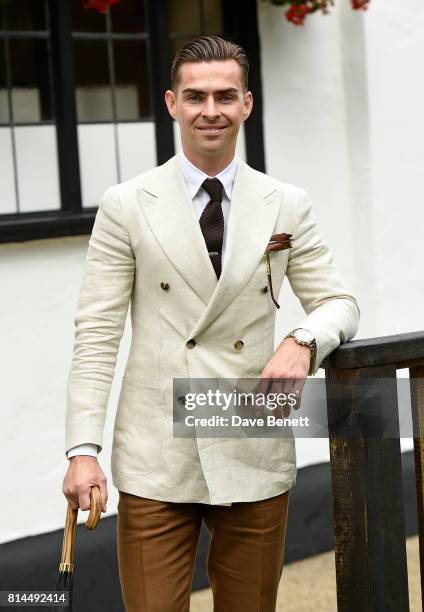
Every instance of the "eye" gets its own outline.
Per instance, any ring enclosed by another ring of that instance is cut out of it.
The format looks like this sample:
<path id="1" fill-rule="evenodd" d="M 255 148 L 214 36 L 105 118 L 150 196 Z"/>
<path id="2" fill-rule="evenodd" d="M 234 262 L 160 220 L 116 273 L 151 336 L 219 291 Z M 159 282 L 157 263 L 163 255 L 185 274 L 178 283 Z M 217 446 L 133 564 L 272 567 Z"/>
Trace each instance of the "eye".
<path id="1" fill-rule="evenodd" d="M 190 101 L 196 101 L 200 99 L 200 96 L 197 94 L 193 94 L 189 95 L 187 99 Z"/>
<path id="2" fill-rule="evenodd" d="M 222 96 L 221 99 L 222 100 L 225 102 L 232 101 L 233 99 L 234 98 L 230 95 L 226 94 Z"/>

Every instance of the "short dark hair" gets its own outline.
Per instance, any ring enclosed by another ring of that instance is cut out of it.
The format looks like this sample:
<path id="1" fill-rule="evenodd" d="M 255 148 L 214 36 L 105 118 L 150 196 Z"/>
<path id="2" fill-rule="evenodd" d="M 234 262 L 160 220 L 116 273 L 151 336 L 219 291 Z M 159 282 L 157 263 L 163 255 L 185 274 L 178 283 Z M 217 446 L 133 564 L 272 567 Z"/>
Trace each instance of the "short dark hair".
<path id="1" fill-rule="evenodd" d="M 246 53 L 242 47 L 234 43 L 215 35 L 203 36 L 193 39 L 188 42 L 176 53 L 171 70 L 171 87 L 173 90 L 178 83 L 178 74 L 181 64 L 188 62 L 219 61 L 234 59 L 239 65 L 241 69 L 243 77 L 243 82 L 246 92 L 248 88 L 248 79 L 249 63 Z"/>

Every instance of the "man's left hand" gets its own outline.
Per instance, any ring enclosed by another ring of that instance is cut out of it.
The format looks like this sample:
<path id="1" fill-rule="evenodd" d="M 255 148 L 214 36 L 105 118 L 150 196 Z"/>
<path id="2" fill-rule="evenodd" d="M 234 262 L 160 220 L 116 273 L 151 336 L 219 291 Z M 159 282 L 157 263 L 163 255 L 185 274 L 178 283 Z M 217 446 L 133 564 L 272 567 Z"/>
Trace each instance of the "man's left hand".
<path id="1" fill-rule="evenodd" d="M 261 380 L 256 390 L 256 393 L 262 393 L 265 395 L 269 393 L 283 393 L 287 395 L 293 392 L 298 400 L 297 409 L 300 405 L 300 400 L 304 384 L 310 368 L 311 352 L 308 347 L 299 345 L 294 338 L 286 338 L 282 342 L 266 365 L 261 374 Z M 263 407 L 257 406 L 256 413 L 257 416 L 264 416 Z M 282 409 L 282 413 L 287 417 L 291 410 L 285 406 Z M 269 380 L 267 379 L 284 379 L 282 380 Z M 276 414 L 277 408 L 274 412 L 277 416 L 283 416 Z"/>

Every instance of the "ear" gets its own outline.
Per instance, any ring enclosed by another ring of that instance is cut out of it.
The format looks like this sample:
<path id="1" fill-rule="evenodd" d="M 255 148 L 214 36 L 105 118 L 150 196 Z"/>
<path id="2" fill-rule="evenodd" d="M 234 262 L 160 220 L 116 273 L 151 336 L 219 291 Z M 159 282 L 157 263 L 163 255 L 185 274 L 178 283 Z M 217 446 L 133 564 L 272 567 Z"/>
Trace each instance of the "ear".
<path id="1" fill-rule="evenodd" d="M 253 96 L 251 91 L 247 91 L 244 95 L 244 121 L 250 116 L 253 106 Z"/>
<path id="2" fill-rule="evenodd" d="M 167 90 L 165 93 L 165 102 L 167 106 L 169 112 L 173 119 L 176 119 L 176 104 L 174 92 L 171 90 Z"/>

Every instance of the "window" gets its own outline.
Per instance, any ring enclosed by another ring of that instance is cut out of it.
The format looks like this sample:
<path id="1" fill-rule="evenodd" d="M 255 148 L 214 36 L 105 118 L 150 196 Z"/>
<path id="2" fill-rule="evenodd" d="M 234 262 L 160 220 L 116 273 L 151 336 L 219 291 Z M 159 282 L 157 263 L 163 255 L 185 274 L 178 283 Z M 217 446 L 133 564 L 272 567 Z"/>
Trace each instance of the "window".
<path id="1" fill-rule="evenodd" d="M 55 147 L 54 112 L 52 86 L 51 48 L 47 4 L 45 0 L 32 0 L 27 3 L 27 11 L 20 11 L 16 2 L 2 2 L 0 6 L 0 150 L 2 171 L 0 182 L 1 188 L 0 215 L 11 213 L 23 213 L 40 209 L 50 210 L 59 208 L 58 174 L 57 169 Z"/>
<path id="2" fill-rule="evenodd" d="M 146 30 L 146 8 L 144 0 L 122 0 L 122 2 L 112 6 L 105 15 L 92 10 L 84 9 L 79 1 L 72 3 L 72 56 L 75 78 L 75 98 L 78 133 L 82 202 L 83 208 L 95 206 L 105 188 L 113 183 L 120 182 L 156 165 L 156 152 L 149 63 L 149 39 Z"/>
<path id="3" fill-rule="evenodd" d="M 168 29 L 170 33 L 171 44 L 170 47 L 170 62 L 177 51 L 187 42 L 194 37 L 203 34 L 212 34 L 223 35 L 224 29 L 222 10 L 221 3 L 210 0 L 170 0 L 168 8 Z"/>
<path id="4" fill-rule="evenodd" d="M 250 22 L 245 26 L 257 33 L 255 0 L 236 0 L 232 3 L 216 0 L 124 0 L 111 6 L 105 14 L 83 7 L 83 0 L 64 2 L 51 0 L 0 0 L 0 190 L 0 242 L 16 241 L 91 232 L 99 198 L 108 186 L 128 179 L 168 159 L 178 147 L 178 127 L 169 116 L 163 98 L 164 90 L 169 87 L 170 66 L 176 51 L 188 40 L 200 34 L 226 34 L 237 40 L 244 28 L 239 15 L 248 14 Z M 256 141 L 247 156 L 258 153 Z"/>

